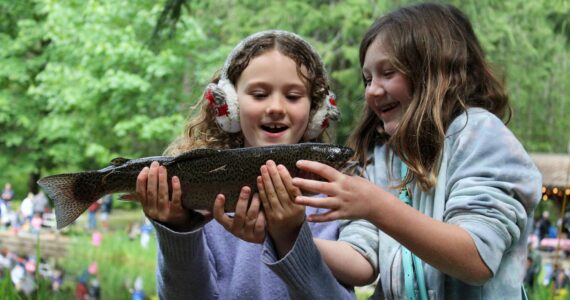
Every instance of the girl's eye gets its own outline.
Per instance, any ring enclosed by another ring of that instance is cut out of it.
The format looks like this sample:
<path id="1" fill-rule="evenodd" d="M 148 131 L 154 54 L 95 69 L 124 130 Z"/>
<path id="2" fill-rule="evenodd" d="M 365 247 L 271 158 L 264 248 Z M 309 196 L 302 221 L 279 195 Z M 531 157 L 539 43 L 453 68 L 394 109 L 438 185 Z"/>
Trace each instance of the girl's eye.
<path id="1" fill-rule="evenodd" d="M 286 96 L 288 100 L 292 100 L 294 101 L 300 99 L 302 96 L 298 94 L 287 94 Z"/>
<path id="2" fill-rule="evenodd" d="M 367 78 L 364 78 L 364 82 L 365 86 L 369 86 L 371 83 L 371 79 Z"/>
<path id="3" fill-rule="evenodd" d="M 383 71 L 383 75 L 386 77 L 388 77 L 392 76 L 395 72 L 395 70 L 393 69 L 387 69 Z"/>
<path id="4" fill-rule="evenodd" d="M 255 91 L 251 93 L 252 96 L 257 99 L 262 99 L 266 97 L 267 97 L 267 93 L 259 91 Z"/>

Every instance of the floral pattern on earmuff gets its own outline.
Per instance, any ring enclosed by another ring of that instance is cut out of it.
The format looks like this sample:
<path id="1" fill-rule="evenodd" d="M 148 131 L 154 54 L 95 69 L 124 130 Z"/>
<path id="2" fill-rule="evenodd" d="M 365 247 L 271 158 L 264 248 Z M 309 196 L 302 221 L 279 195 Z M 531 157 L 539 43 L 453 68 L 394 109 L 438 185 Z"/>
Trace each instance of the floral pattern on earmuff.
<path id="1" fill-rule="evenodd" d="M 226 79 L 222 79 L 216 84 L 212 83 L 208 84 L 204 95 L 210 106 L 215 111 L 215 120 L 218 126 L 227 132 L 234 133 L 241 131 L 239 116 L 239 105 L 237 99 L 237 93 L 233 85 Z"/>

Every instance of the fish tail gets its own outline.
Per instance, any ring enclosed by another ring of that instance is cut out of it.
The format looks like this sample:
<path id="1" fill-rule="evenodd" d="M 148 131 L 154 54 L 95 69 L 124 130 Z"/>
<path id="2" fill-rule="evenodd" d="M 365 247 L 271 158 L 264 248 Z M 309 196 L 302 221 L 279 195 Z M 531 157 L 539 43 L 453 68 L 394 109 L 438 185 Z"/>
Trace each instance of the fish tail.
<path id="1" fill-rule="evenodd" d="M 100 173 L 94 172 L 84 172 L 82 173 L 74 173 L 54 175 L 42 178 L 37 182 L 41 188 L 45 191 L 49 198 L 54 199 L 57 229 L 65 227 L 75 221 L 91 204 L 105 194 L 97 183 L 102 181 L 96 179 L 102 177 Z"/>

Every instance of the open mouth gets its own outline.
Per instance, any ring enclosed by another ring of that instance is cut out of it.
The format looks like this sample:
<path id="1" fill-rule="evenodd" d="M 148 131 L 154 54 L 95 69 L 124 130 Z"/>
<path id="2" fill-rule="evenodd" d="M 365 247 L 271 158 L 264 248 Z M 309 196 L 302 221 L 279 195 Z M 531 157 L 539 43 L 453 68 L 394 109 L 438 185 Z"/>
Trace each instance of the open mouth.
<path id="1" fill-rule="evenodd" d="M 400 104 L 397 102 L 393 102 L 391 103 L 390 103 L 381 107 L 381 112 L 385 113 L 390 111 L 397 107 Z"/>
<path id="2" fill-rule="evenodd" d="M 261 125 L 262 130 L 272 133 L 279 133 L 284 131 L 288 129 L 288 127 L 284 125 Z"/>

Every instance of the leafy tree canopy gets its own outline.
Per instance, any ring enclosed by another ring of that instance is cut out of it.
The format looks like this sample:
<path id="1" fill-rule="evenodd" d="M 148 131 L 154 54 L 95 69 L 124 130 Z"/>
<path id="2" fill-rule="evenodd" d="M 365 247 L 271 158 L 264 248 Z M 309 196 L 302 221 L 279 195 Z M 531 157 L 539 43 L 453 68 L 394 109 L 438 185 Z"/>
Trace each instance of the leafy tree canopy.
<path id="1" fill-rule="evenodd" d="M 0 165 L 4 166 L 0 182 L 12 181 L 20 198 L 24 197 L 28 181 L 51 173 L 100 168 L 116 156 L 133 157 L 157 155 L 183 130 L 185 121 L 210 78 L 221 66 L 227 54 L 240 39 L 256 31 L 275 28 L 293 31 L 307 38 L 322 55 L 329 71 L 343 116 L 338 132 L 338 142 L 343 143 L 361 114 L 363 93 L 358 60 L 358 49 L 361 37 L 376 17 L 393 8 L 417 1 L 374 1 L 356 0 L 334 1 L 254 1 L 189 1 L 179 0 L 157 1 L 0 0 Z M 449 1 L 470 16 L 489 58 L 503 74 L 508 84 L 515 116 L 509 125 L 530 151 L 565 152 L 570 138 L 569 65 L 569 23 L 570 5 L 568 1 L 484 0 L 480 1 Z"/>

